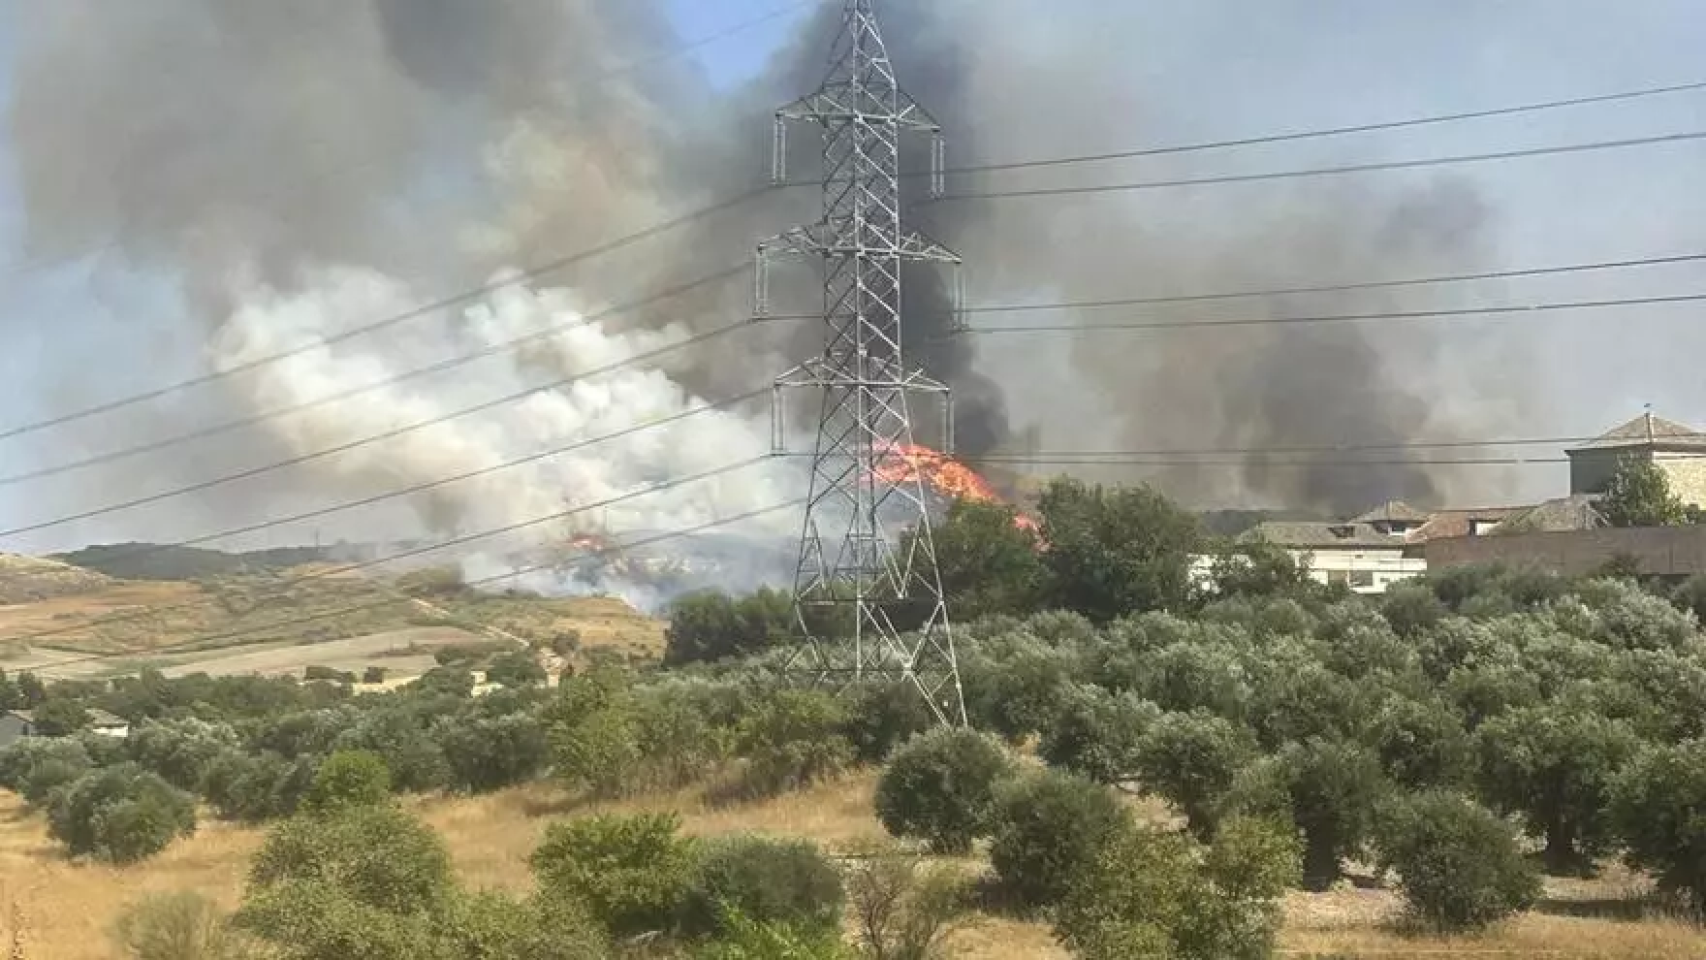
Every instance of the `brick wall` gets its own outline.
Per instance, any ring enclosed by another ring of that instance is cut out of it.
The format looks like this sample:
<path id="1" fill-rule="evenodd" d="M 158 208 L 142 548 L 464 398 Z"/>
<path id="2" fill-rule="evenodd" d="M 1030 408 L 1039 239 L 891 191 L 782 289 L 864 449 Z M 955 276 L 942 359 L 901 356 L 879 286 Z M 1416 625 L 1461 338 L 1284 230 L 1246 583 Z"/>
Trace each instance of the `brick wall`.
<path id="1" fill-rule="evenodd" d="M 1430 572 L 1452 567 L 1493 563 L 1540 568 L 1567 575 L 1591 573 L 1619 554 L 1635 558 L 1643 575 L 1685 576 L 1706 572 L 1706 526 L 1682 527 L 1605 529 L 1438 539 L 1426 543 L 1425 554 Z"/>

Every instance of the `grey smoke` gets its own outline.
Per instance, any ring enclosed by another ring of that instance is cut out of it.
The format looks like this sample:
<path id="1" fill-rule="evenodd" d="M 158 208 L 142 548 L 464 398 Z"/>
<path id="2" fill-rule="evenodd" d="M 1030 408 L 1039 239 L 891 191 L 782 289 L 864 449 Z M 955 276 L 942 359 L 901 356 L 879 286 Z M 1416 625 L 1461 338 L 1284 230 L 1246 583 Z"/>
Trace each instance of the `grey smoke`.
<path id="1" fill-rule="evenodd" d="M 763 183 L 768 168 L 770 110 L 816 85 L 838 5 L 827 2 L 756 80 L 729 94 L 709 93 L 688 61 L 660 57 L 678 42 L 659 0 L 515 0 L 498 5 L 439 0 L 164 0 L 141 7 L 116 0 L 58 0 L 26 6 L 9 128 L 35 256 L 82 257 L 176 279 L 190 324 L 169 337 L 183 370 L 203 370 L 244 289 L 307 295 L 328 270 L 373 271 L 403 280 L 424 299 L 485 281 L 496 268 L 539 264 Z M 1395 442 L 1453 432 L 1426 392 L 1448 342 L 1421 329 L 1374 336 L 1352 325 L 1009 340 L 947 337 L 950 297 L 941 273 L 909 270 L 906 313 L 912 356 L 956 387 L 960 449 L 975 455 L 1010 449 L 1017 426 L 1035 426 L 1045 448 L 1131 449 Z M 973 303 L 1177 293 L 1421 273 L 1475 264 L 1490 247 L 1493 212 L 1467 188 L 1446 183 L 1415 189 L 1277 188 L 1260 204 L 1209 198 L 1163 204 L 1114 195 L 1072 202 L 1026 201 L 915 206 L 914 224 L 966 254 Z M 943 2 L 885 4 L 887 33 L 904 85 L 948 127 L 954 163 L 1021 159 L 1153 142 L 1144 76 L 1127 40 L 1154 11 L 1055 16 L 1028 5 Z M 796 189 L 765 198 L 540 280 L 575 291 L 584 310 L 624 301 L 743 261 L 757 240 L 816 214 L 816 197 Z M 1307 471 L 1260 461 L 1232 466 L 1099 469 L 1090 475 L 1113 480 L 1151 479 L 1206 506 L 1234 500 L 1355 510 L 1389 496 L 1446 499 L 1473 489 L 1447 471 L 1419 466 Z M 87 540 L 136 531 L 165 540 L 272 513 L 382 492 L 408 476 L 310 467 L 151 511 L 77 529 Z M 70 477 L 42 494 L 42 513 L 160 490 L 287 456 L 297 449 L 289 430 L 234 435 Z M 260 379 L 237 376 L 219 386 L 54 434 L 50 463 L 253 412 L 268 393 Z M 813 349 L 817 330 L 808 322 L 722 337 L 664 367 L 695 396 L 718 399 L 754 388 Z M 749 288 L 738 279 L 625 317 L 634 330 L 712 329 L 750 309 Z M 1239 317 L 1420 308 L 1434 301 L 1411 291 L 1237 304 Z M 450 315 L 340 351 L 431 355 L 418 338 L 454 345 L 465 321 Z M 341 521 L 364 531 L 410 522 L 438 530 L 471 522 L 455 505 L 436 500 Z M 101 362 L 65 362 L 67 408 L 111 396 Z M 954 189 L 1006 188 L 1093 172 L 955 178 Z M 787 313 L 815 307 L 811 276 L 784 281 Z M 1106 172 L 1110 176 L 1189 174 L 1204 158 Z M 795 173 L 810 174 L 813 136 L 797 130 Z M 1147 311 L 1145 316 L 1213 319 L 1200 307 Z M 495 386 L 551 373 L 535 368 L 494 378 Z M 1064 317 L 1092 325 L 1106 314 Z"/>

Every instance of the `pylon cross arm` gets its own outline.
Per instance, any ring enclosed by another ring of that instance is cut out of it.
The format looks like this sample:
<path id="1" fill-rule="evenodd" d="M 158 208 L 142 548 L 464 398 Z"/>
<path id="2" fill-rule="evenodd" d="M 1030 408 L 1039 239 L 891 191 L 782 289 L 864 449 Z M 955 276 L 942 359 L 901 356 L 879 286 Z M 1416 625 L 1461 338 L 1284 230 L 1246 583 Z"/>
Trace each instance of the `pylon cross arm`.
<path id="1" fill-rule="evenodd" d="M 941 127 L 934 117 L 903 90 L 894 90 L 895 102 L 878 110 L 864 109 L 858 104 L 859 93 L 848 80 L 830 83 L 819 90 L 778 110 L 776 115 L 780 120 L 805 121 L 828 125 L 864 120 L 868 122 L 891 124 L 900 129 L 939 134 Z"/>

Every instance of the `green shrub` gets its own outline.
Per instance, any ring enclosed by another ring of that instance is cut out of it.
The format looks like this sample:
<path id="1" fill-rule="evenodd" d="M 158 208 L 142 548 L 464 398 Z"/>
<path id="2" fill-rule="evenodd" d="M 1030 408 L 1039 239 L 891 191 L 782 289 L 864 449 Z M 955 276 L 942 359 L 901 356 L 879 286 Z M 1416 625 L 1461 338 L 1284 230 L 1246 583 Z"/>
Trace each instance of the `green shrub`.
<path id="1" fill-rule="evenodd" d="M 520 688 L 544 685 L 549 676 L 532 653 L 524 651 L 510 651 L 495 656 L 486 670 L 486 680 L 510 688 Z"/>
<path id="2" fill-rule="evenodd" d="M 550 750 L 544 729 L 536 718 L 528 714 L 511 714 L 497 717 L 447 717 L 434 727 L 434 734 L 450 770 L 449 784 L 453 787 L 475 793 L 489 792 L 530 780 L 542 772 L 549 760 Z"/>
<path id="3" fill-rule="evenodd" d="M 1359 744 L 1314 739 L 1302 744 L 1292 744 L 1241 773 L 1228 798 L 1227 807 L 1236 812 L 1292 822 L 1302 834 L 1304 842 L 1303 875 L 1306 888 L 1324 890 L 1341 877 L 1343 859 L 1361 852 L 1377 808 L 1390 789 L 1373 754 Z"/>
<path id="4" fill-rule="evenodd" d="M 499 893 L 486 892 L 456 897 L 450 908 L 435 918 L 449 960 L 601 960 L 612 955 L 607 936 L 573 904 L 517 900 Z"/>
<path id="5" fill-rule="evenodd" d="M 760 923 L 781 923 L 797 930 L 835 930 L 839 927 L 844 896 L 840 873 L 816 845 L 806 840 L 774 838 L 756 835 L 738 835 L 714 839 L 702 847 L 684 903 L 681 922 L 688 932 L 696 934 L 723 932 L 724 910 L 733 910 L 746 919 Z"/>
<path id="6" fill-rule="evenodd" d="M 1194 835 L 1205 840 L 1212 835 L 1223 801 L 1240 771 L 1255 759 L 1257 747 L 1253 736 L 1244 728 L 1199 709 L 1189 714 L 1169 713 L 1156 718 L 1143 735 L 1136 749 L 1137 774 L 1146 791 L 1165 798 L 1184 814 Z"/>
<path id="7" fill-rule="evenodd" d="M 1382 866 L 1397 871 L 1408 908 L 1415 919 L 1439 931 L 1458 932 L 1481 928 L 1532 906 L 1541 891 L 1540 875 L 1524 855 L 1510 826 L 1485 809 L 1450 792 L 1431 791 L 1403 799 L 1384 812 L 1375 833 Z"/>
<path id="8" fill-rule="evenodd" d="M 1044 729 L 1038 752 L 1046 762 L 1101 783 L 1118 783 L 1129 779 L 1137 769 L 1138 748 L 1144 734 L 1161 712 L 1158 706 L 1130 692 L 1113 694 L 1098 686 L 1085 684 L 1072 686 L 1064 695 L 1061 709 L 1055 720 Z"/>
<path id="9" fill-rule="evenodd" d="M 1612 812 L 1619 834 L 1627 848 L 1627 858 L 1634 867 L 1652 872 L 1663 890 L 1688 894 L 1697 913 L 1706 913 L 1706 740 L 1693 740 L 1676 746 L 1653 746 L 1642 751 L 1614 780 Z"/>
<path id="10" fill-rule="evenodd" d="M 304 808 L 310 812 L 323 813 L 350 807 L 367 806 L 386 803 L 390 796 L 390 774 L 382 758 L 369 751 L 340 751 L 331 755 L 320 765 L 304 800 Z"/>
<path id="11" fill-rule="evenodd" d="M 848 868 L 846 886 L 856 938 L 866 955 L 883 960 L 944 960 L 947 940 L 959 918 L 968 911 L 970 883 L 964 873 L 952 864 L 928 864 L 914 857 L 880 854 L 864 859 Z"/>
<path id="12" fill-rule="evenodd" d="M 365 684 L 379 684 L 384 682 L 386 677 L 386 668 L 379 666 L 368 666 L 364 671 L 362 675 L 362 682 Z"/>
<path id="13" fill-rule="evenodd" d="M 1125 960 L 1136 957 L 1164 957 L 1170 960 L 1260 960 L 1269 956 L 1282 918 L 1279 897 L 1298 877 L 1298 848 L 1295 838 L 1284 827 L 1261 821 L 1234 819 L 1225 824 L 1214 846 L 1205 850 L 1188 836 L 1125 824 L 1115 831 L 1070 888 L 1055 914 L 1055 934 L 1085 960 Z"/>
<path id="14" fill-rule="evenodd" d="M 997 784 L 1011 774 L 1012 763 L 1000 741 L 965 728 L 939 728 L 913 738 L 896 751 L 880 777 L 874 801 L 878 818 L 892 835 L 922 839 L 933 851 L 952 854 L 968 852 L 974 839 L 989 834 Z"/>
<path id="15" fill-rule="evenodd" d="M 806 787 L 843 771 L 852 761 L 853 748 L 842 733 L 846 726 L 847 710 L 845 703 L 824 692 L 805 690 L 784 690 L 764 698 L 739 724 L 735 733 L 736 753 L 747 762 L 742 784 L 749 796 L 772 796 Z"/>
<path id="16" fill-rule="evenodd" d="M 344 671 L 340 671 L 324 665 L 308 665 L 304 671 L 304 679 L 310 681 L 326 681 L 340 683 L 354 683 L 354 674 Z"/>
<path id="17" fill-rule="evenodd" d="M 250 868 L 251 891 L 262 892 L 294 885 L 323 885 L 361 906 L 392 915 L 411 916 L 442 910 L 453 891 L 450 859 L 441 839 L 429 827 L 392 805 L 343 807 L 321 816 L 292 818 L 271 829 Z"/>
<path id="18" fill-rule="evenodd" d="M 32 804 L 40 804 L 46 801 L 52 792 L 81 778 L 95 766 L 84 745 L 75 739 L 26 737 L 0 751 L 0 785 L 21 795 Z"/>
<path id="19" fill-rule="evenodd" d="M 594 919 L 613 935 L 623 938 L 670 928 L 690 887 L 696 858 L 694 843 L 677 835 L 678 819 L 671 814 L 644 814 L 632 816 L 600 815 L 551 825 L 530 861 L 544 894 L 551 900 L 583 903 Z"/>
<path id="20" fill-rule="evenodd" d="M 1487 721 L 1477 732 L 1481 758 L 1482 793 L 1498 811 L 1523 814 L 1532 832 L 1545 837 L 1545 863 L 1554 872 L 1573 873 L 1586 868 L 1592 855 L 1607 848 L 1611 839 L 1610 792 L 1613 775 L 1638 749 L 1638 739 L 1624 722 L 1575 710 L 1559 703 L 1539 707 L 1514 709 Z"/>
<path id="21" fill-rule="evenodd" d="M 256 955 L 252 944 L 231 928 L 226 919 L 212 903 L 198 893 L 184 892 L 151 895 L 127 909 L 114 929 L 114 939 L 130 960 L 244 960 Z"/>
<path id="22" fill-rule="evenodd" d="M 849 713 L 845 735 L 853 747 L 856 758 L 863 763 L 882 763 L 896 749 L 914 736 L 936 726 L 936 719 L 921 693 L 911 682 L 869 684 L 856 691 Z"/>
<path id="23" fill-rule="evenodd" d="M 193 798 L 131 763 L 96 770 L 54 793 L 48 809 L 49 833 L 64 844 L 73 856 L 86 855 L 117 864 L 135 863 L 162 851 L 175 837 L 192 835 L 195 829 L 195 808 Z"/>
<path id="24" fill-rule="evenodd" d="M 994 871 L 1005 891 L 1022 907 L 1040 908 L 1055 905 L 1094 862 L 1101 848 L 1128 819 L 1126 812 L 1105 787 L 1068 774 L 1046 771 L 1028 774 L 1005 783 L 997 793 L 990 857 Z"/>
<path id="25" fill-rule="evenodd" d="M 738 910 L 729 909 L 722 922 L 726 932 L 719 938 L 702 945 L 692 954 L 693 960 L 856 960 L 856 956 L 841 940 L 838 933 L 814 927 L 802 930 L 785 923 L 756 921 L 742 916 Z"/>

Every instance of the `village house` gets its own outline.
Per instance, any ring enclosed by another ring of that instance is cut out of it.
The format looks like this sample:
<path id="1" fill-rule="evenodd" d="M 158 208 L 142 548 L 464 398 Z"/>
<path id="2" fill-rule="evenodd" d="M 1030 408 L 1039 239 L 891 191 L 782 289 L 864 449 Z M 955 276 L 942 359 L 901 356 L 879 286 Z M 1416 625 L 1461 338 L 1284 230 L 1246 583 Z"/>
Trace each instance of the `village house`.
<path id="1" fill-rule="evenodd" d="M 22 709 L 0 712 L 0 750 L 21 739 L 40 735 L 31 711 Z M 85 729 L 100 735 L 118 738 L 129 737 L 129 724 L 124 719 L 100 709 L 88 709 L 87 713 L 88 721 Z"/>
<path id="2" fill-rule="evenodd" d="M 1672 492 L 1688 505 L 1706 508 L 1706 435 L 1694 428 L 1656 416 L 1650 411 L 1580 446 L 1566 451 L 1570 464 L 1570 487 L 1572 495 L 1589 496 L 1603 493 L 1620 464 L 1631 458 L 1654 463 L 1666 476 Z"/>

